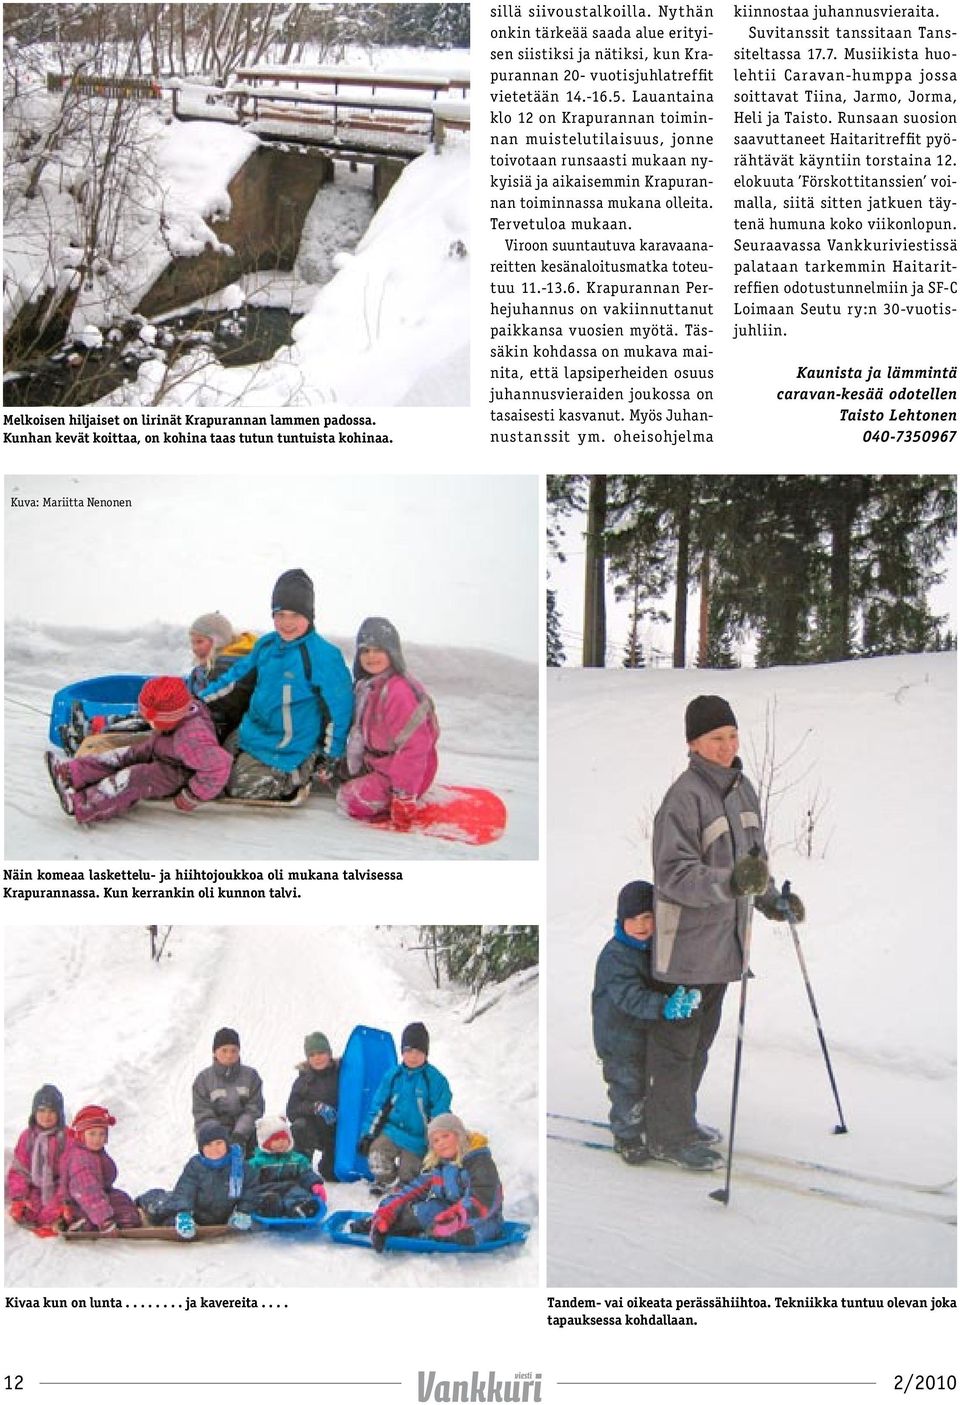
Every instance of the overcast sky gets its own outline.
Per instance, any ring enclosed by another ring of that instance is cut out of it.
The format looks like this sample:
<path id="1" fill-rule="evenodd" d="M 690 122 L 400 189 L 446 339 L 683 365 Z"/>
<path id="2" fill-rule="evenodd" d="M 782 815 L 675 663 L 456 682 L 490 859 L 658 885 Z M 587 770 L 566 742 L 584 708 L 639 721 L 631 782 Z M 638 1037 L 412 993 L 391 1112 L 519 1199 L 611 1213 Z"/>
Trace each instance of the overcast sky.
<path id="1" fill-rule="evenodd" d="M 269 630 L 271 588 L 281 570 L 302 566 L 316 585 L 318 631 L 353 637 L 363 616 L 384 615 L 394 620 L 404 641 L 494 649 L 530 661 L 540 657 L 539 489 L 536 477 L 511 475 L 273 476 L 265 455 L 263 473 L 255 477 L 197 477 L 75 476 L 6 478 L 6 616 L 60 624 L 126 627 L 150 620 L 188 623 L 201 613 L 219 608 L 238 629 Z M 134 506 L 120 509 L 11 507 L 13 498 L 131 498 Z"/>

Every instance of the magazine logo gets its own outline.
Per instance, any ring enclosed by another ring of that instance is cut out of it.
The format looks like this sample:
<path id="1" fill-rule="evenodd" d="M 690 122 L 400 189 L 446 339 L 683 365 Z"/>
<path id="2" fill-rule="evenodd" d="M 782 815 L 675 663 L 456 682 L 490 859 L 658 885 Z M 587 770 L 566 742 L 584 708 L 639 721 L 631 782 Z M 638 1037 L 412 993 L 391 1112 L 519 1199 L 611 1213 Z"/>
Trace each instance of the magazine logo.
<path id="1" fill-rule="evenodd" d="M 541 1373 L 518 1372 L 511 1378 L 500 1378 L 492 1371 L 484 1374 L 474 1370 L 469 1378 L 449 1379 L 438 1379 L 434 1371 L 419 1371 L 418 1376 L 418 1401 L 423 1402 L 434 1401 L 444 1405 L 449 1405 L 453 1402 L 482 1402 L 487 1405 L 491 1402 L 541 1402 Z"/>

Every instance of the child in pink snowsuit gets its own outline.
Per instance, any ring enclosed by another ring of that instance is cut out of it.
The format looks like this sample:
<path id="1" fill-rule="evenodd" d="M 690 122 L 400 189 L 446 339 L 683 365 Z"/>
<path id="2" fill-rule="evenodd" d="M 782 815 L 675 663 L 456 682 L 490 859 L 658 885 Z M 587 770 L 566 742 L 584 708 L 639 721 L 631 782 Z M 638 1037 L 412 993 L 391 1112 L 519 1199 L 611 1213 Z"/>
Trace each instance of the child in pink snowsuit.
<path id="1" fill-rule="evenodd" d="M 6 1186 L 10 1201 L 9 1212 L 13 1220 L 30 1228 L 52 1224 L 60 1210 L 58 1187 L 60 1168 L 66 1142 L 63 1096 L 54 1085 L 43 1085 L 34 1096 L 28 1125 L 17 1140 L 12 1162 L 7 1173 Z"/>
<path id="2" fill-rule="evenodd" d="M 232 756 L 219 745 L 212 719 L 205 704 L 191 697 L 183 678 L 158 676 L 145 683 L 138 700 L 138 711 L 152 727 L 149 734 L 115 750 L 59 762 L 48 753 L 48 769 L 64 809 L 81 824 L 107 820 L 121 814 L 141 800 L 173 796 L 176 808 L 187 813 L 219 795 L 230 775 Z"/>
<path id="3" fill-rule="evenodd" d="M 89 1105 L 80 1110 L 71 1124 L 67 1147 L 61 1164 L 60 1183 L 61 1217 L 68 1228 L 93 1230 L 106 1234 L 116 1233 L 119 1228 L 139 1227 L 142 1222 L 136 1205 L 126 1193 L 114 1188 L 117 1172 L 116 1165 L 105 1149 L 109 1127 L 116 1124 L 116 1120 L 103 1106 Z"/>
<path id="4" fill-rule="evenodd" d="M 354 718 L 346 749 L 346 766 L 350 779 L 341 785 L 337 797 L 338 807 L 349 817 L 367 821 L 387 816 L 397 828 L 409 828 L 418 800 L 432 784 L 438 765 L 436 745 L 440 731 L 432 701 L 419 683 L 407 673 L 397 629 L 387 619 L 373 617 L 364 621 L 358 633 L 354 666 L 355 690 Z"/>

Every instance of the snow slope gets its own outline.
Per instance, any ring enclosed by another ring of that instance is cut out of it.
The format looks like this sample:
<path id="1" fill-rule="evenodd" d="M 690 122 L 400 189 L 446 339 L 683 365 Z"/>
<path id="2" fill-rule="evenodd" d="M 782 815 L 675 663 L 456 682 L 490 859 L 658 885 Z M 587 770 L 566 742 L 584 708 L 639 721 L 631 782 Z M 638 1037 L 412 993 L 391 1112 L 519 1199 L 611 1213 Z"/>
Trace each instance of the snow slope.
<path id="1" fill-rule="evenodd" d="M 682 720 L 686 703 L 699 692 L 718 692 L 730 700 L 739 722 L 744 769 L 755 778 L 754 749 L 762 745 L 765 707 L 775 699 L 780 796 L 772 820 L 772 870 L 779 882 L 789 877 L 808 908 L 800 939 L 830 1050 L 849 1134 L 833 1136 L 837 1115 L 789 930 L 756 917 L 731 1203 L 725 1208 L 707 1196 L 722 1181 L 660 1166 L 628 1167 L 612 1154 L 548 1140 L 550 1285 L 921 1286 L 955 1283 L 955 1192 L 937 1196 L 752 1162 L 746 1153 L 775 1153 L 878 1176 L 938 1185 L 955 1177 L 955 655 L 925 655 L 809 667 L 724 672 L 549 670 L 550 766 L 549 862 L 548 1111 L 603 1121 L 608 1105 L 592 1044 L 589 1011 L 594 962 L 613 925 L 617 890 L 633 877 L 649 878 L 652 819 L 666 787 L 686 765 Z M 727 1129 L 739 990 L 733 987 L 700 1095 L 700 1119 Z M 829 800 L 814 835 L 814 857 L 798 854 L 793 834 L 816 786 Z M 547 1134 L 610 1141 L 605 1131 L 551 1119 Z M 774 1190 L 740 1171 L 780 1177 L 792 1188 Z M 872 1202 L 871 1209 L 828 1199 L 826 1192 Z"/>
<path id="2" fill-rule="evenodd" d="M 537 851 L 538 650 L 537 487 L 534 478 L 426 476 L 289 478 L 8 478 L 6 561 L 6 854 L 8 858 L 229 858 L 252 861 L 276 858 L 533 858 Z M 354 634 L 364 615 L 387 614 L 399 628 L 410 668 L 436 700 L 441 726 L 439 781 L 492 788 L 504 796 L 511 819 L 504 839 L 475 850 L 437 839 L 372 832 L 336 814 L 330 802 L 316 796 L 306 809 L 284 812 L 221 807 L 185 817 L 157 806 L 100 830 L 78 831 L 59 810 L 41 767 L 51 697 L 65 683 L 109 673 L 185 672 L 190 663 L 186 627 L 200 612 L 219 607 L 238 629 L 268 630 L 270 591 L 279 571 L 303 563 L 316 584 L 318 630 L 339 645 L 352 664 Z M 32 499 L 131 498 L 130 509 L 10 508 L 9 496 L 21 493 Z"/>
<path id="3" fill-rule="evenodd" d="M 366 1022 L 398 1033 L 412 1019 L 424 1019 L 431 1033 L 431 1058 L 450 1080 L 456 1112 L 488 1137 L 504 1183 L 508 1217 L 535 1222 L 537 1214 L 537 984 L 534 973 L 523 972 L 499 988 L 500 1001 L 472 1020 L 473 1000 L 460 986 L 434 990 L 421 955 L 408 949 L 418 938 L 410 928 L 172 928 L 164 961 L 151 963 L 145 927 L 9 928 L 5 945 L 6 1027 L 4 1137 L 6 1166 L 37 1086 L 51 1080 L 64 1091 L 69 1116 L 87 1101 L 104 1101 L 118 1119 L 109 1146 L 119 1168 L 118 1186 L 136 1194 L 152 1185 L 170 1185 L 194 1149 L 189 1095 L 194 1075 L 209 1062 L 212 1033 L 224 1023 L 239 1029 L 244 1059 L 256 1066 L 264 1081 L 267 1112 L 283 1112 L 306 1032 L 321 1027 L 339 1054 L 354 1023 Z M 6 1287 L 180 1287 L 193 1292 L 336 1286 L 517 1286 L 537 1283 L 537 1228 L 525 1247 L 482 1256 L 376 1255 L 305 1236 L 275 1234 L 182 1246 L 163 1243 L 66 1246 L 8 1227 L 5 1240 Z M 369 1208 L 374 1203 L 362 1184 L 329 1186 L 330 1209 Z M 490 1047 L 511 1077 L 491 1076 Z"/>

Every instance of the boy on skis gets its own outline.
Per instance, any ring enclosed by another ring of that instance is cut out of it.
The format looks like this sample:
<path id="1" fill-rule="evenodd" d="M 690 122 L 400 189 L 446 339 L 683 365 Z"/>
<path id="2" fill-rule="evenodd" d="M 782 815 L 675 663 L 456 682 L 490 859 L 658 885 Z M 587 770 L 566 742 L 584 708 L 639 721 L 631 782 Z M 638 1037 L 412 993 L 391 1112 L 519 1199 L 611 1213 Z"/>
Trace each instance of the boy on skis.
<path id="1" fill-rule="evenodd" d="M 720 1021 L 727 984 L 740 981 L 747 967 L 753 904 L 774 921 L 785 917 L 768 870 L 758 798 L 741 765 L 737 721 L 729 702 L 716 695 L 701 695 L 691 701 L 685 712 L 685 731 L 689 754 L 689 768 L 668 788 L 654 821 L 653 855 L 656 896 L 651 975 L 658 983 L 695 985 L 702 993 L 701 1005 L 688 1021 L 659 1022 L 651 1028 L 648 1050 L 647 1146 L 651 1156 L 694 1170 L 712 1170 L 722 1162 L 710 1146 L 716 1135 L 696 1121 L 696 1096 Z M 803 920 L 803 903 L 794 894 L 788 899 L 794 920 Z"/>
<path id="2" fill-rule="evenodd" d="M 610 1124 L 616 1150 L 627 1164 L 636 1165 L 649 1159 L 645 1131 L 645 1104 L 648 1094 L 648 1044 L 652 1028 L 660 1021 L 688 1021 L 701 1001 L 698 989 L 659 987 L 652 979 L 650 950 L 654 927 L 654 889 L 650 883 L 638 879 L 623 886 L 618 897 L 614 934 L 601 951 L 596 967 L 592 999 L 593 1041 L 601 1061 L 610 1103 Z"/>

